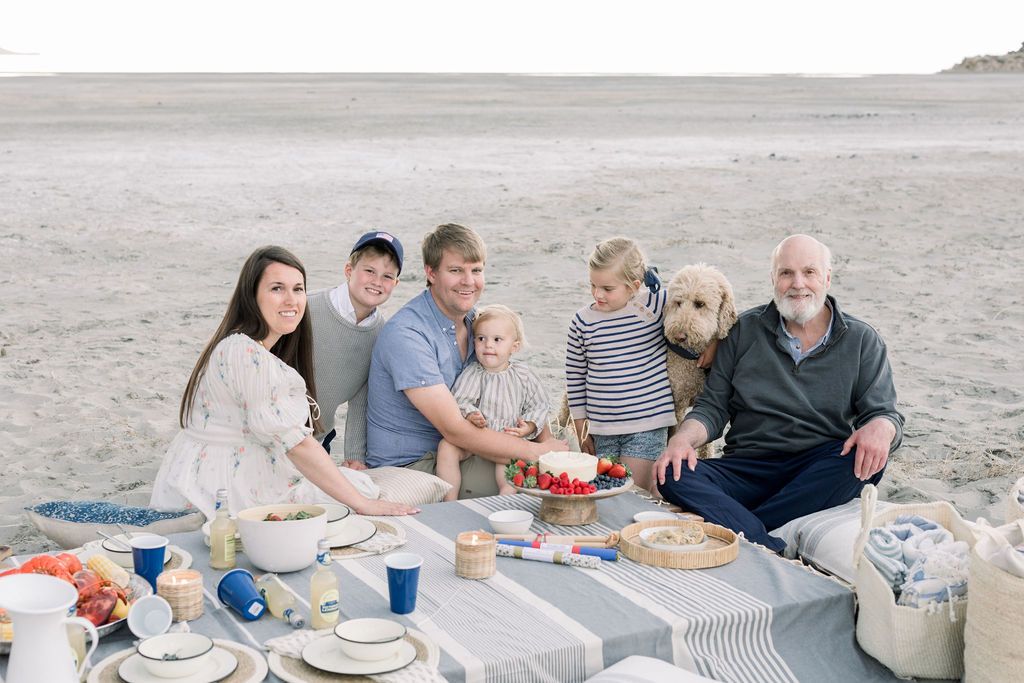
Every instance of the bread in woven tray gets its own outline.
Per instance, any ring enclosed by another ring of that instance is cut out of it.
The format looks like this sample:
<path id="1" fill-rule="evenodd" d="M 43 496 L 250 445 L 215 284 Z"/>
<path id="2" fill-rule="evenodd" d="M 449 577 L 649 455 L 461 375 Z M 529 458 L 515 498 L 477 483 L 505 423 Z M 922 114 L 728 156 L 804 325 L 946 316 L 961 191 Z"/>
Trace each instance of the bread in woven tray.
<path id="1" fill-rule="evenodd" d="M 649 536 L 648 540 L 654 543 L 666 545 L 695 545 L 704 541 L 704 531 L 700 527 L 695 526 L 677 527 L 668 527 L 658 530 Z"/>

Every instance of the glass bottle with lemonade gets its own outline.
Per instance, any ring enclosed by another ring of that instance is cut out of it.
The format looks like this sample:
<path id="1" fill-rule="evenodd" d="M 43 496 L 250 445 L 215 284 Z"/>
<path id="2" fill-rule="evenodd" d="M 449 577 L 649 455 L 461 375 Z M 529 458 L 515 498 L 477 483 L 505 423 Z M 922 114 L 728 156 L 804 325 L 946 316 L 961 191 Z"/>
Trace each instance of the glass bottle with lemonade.
<path id="1" fill-rule="evenodd" d="M 317 567 L 311 579 L 311 627 L 315 630 L 326 628 L 331 628 L 337 624 L 339 617 L 339 582 L 338 577 L 331 568 L 331 550 L 327 539 L 321 539 L 318 544 L 317 559 Z"/>
<path id="2" fill-rule="evenodd" d="M 228 500 L 228 489 L 218 489 L 216 496 L 215 518 L 211 524 L 210 531 L 210 566 L 215 569 L 225 570 L 234 568 L 236 565 L 235 550 L 236 552 L 235 539 L 238 524 L 229 516 Z"/>

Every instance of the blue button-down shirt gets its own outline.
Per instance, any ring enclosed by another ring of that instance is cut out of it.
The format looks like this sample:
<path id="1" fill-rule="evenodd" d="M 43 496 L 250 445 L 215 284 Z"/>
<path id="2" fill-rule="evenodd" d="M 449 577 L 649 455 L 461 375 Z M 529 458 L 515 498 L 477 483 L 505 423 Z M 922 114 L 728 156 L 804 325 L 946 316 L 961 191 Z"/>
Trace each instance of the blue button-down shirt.
<path id="1" fill-rule="evenodd" d="M 407 398 L 404 390 L 443 384 L 450 390 L 460 372 L 474 358 L 471 332 L 467 357 L 463 362 L 457 344 L 455 324 L 440 311 L 427 289 L 400 309 L 383 327 L 373 349 L 368 381 L 367 438 L 367 465 L 371 467 L 407 465 L 420 459 L 429 451 L 436 451 L 441 435 Z M 470 329 L 475 312 L 471 311 L 464 319 L 464 324 Z"/>
<path id="2" fill-rule="evenodd" d="M 826 301 L 826 306 L 830 313 L 830 318 L 828 326 L 825 333 L 818 341 L 805 351 L 801 350 L 800 340 L 796 337 L 790 334 L 785 324 L 785 319 L 780 315 L 779 319 L 781 328 L 786 338 L 789 352 L 795 364 L 799 364 L 804 359 L 817 349 L 827 342 L 831 334 L 834 316 L 831 308 Z"/>

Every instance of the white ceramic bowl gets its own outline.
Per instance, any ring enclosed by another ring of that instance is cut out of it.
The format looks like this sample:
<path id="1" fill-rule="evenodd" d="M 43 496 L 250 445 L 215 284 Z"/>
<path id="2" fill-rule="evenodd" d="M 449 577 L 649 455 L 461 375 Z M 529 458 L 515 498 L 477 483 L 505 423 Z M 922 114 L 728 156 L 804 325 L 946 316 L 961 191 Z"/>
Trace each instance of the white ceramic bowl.
<path id="1" fill-rule="evenodd" d="M 524 534 L 528 532 L 534 518 L 533 514 L 527 511 L 519 510 L 504 510 L 492 513 L 488 516 L 488 520 L 493 531 L 500 534 Z"/>
<path id="2" fill-rule="evenodd" d="M 327 536 L 335 536 L 341 533 L 349 521 L 352 510 L 345 505 L 338 503 L 323 503 L 318 505 L 325 509 L 327 516 Z"/>
<path id="3" fill-rule="evenodd" d="M 649 510 L 636 513 L 633 518 L 635 522 L 640 522 L 656 520 L 677 520 L 681 518 L 673 512 L 654 510 Z"/>
<path id="4" fill-rule="evenodd" d="M 117 564 L 122 567 L 130 571 L 134 571 L 134 564 L 132 551 L 123 549 L 120 545 L 105 538 L 99 543 L 103 553 Z M 130 545 L 130 541 L 128 536 L 124 534 L 119 534 L 111 537 L 122 542 L 126 545 Z M 156 534 L 142 533 L 132 533 L 130 538 L 138 538 L 142 536 L 157 536 Z M 170 558 L 170 550 L 165 548 L 165 564 Z"/>
<path id="5" fill-rule="evenodd" d="M 339 639 L 342 651 L 351 658 L 360 661 L 376 661 L 386 659 L 397 654 L 406 633 L 406 627 L 397 622 L 385 619 L 373 618 L 363 618 L 344 621 L 335 627 L 334 632 Z"/>
<path id="6" fill-rule="evenodd" d="M 305 569 L 315 561 L 318 541 L 326 537 L 327 516 L 323 507 L 316 505 L 290 504 L 275 504 L 244 509 L 237 514 L 237 525 L 246 556 L 255 567 L 268 572 L 291 572 Z M 267 515 L 273 513 L 282 517 L 304 510 L 314 516 L 301 520 L 263 521 Z"/>
<path id="7" fill-rule="evenodd" d="M 207 663 L 214 646 L 212 639 L 199 633 L 170 633 L 156 636 L 142 640 L 137 647 L 137 652 L 142 658 L 144 666 L 152 675 L 168 679 L 181 678 L 195 674 Z"/>

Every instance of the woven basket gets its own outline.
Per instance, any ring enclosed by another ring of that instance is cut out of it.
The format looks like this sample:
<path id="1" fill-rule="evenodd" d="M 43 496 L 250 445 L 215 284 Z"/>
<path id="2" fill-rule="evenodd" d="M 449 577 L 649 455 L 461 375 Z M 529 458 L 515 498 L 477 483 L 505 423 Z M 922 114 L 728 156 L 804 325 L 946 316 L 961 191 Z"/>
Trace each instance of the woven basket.
<path id="1" fill-rule="evenodd" d="M 1024 579 L 995 566 L 982 555 L 1024 539 L 1024 520 L 995 529 L 980 523 L 976 527 L 980 539 L 971 554 L 970 575 L 970 599 L 965 630 L 965 683 L 999 683 L 1021 679 L 1021 673 L 1024 669 L 1024 619 L 1021 615 L 1021 607 L 1024 603 Z M 1008 542 L 1007 536 L 1014 539 Z"/>
<path id="2" fill-rule="evenodd" d="M 1024 488 L 1024 477 L 1021 477 L 1014 485 L 1011 489 L 1006 502 L 1006 509 L 1005 522 L 1010 523 L 1020 519 L 1024 518 L 1024 503 L 1020 503 L 1019 496 Z"/>
<path id="3" fill-rule="evenodd" d="M 637 562 L 660 567 L 680 569 L 697 569 L 715 567 L 729 563 L 737 557 L 739 549 L 738 538 L 733 531 L 715 524 L 682 520 L 653 520 L 632 524 L 622 529 L 619 547 L 623 555 Z M 651 548 L 642 545 L 639 536 L 640 531 L 646 528 L 672 526 L 687 527 L 696 525 L 700 526 L 710 541 L 708 549 L 697 551 L 668 551 Z"/>
<path id="4" fill-rule="evenodd" d="M 900 515 L 918 514 L 939 523 L 951 532 L 956 540 L 965 541 L 973 548 L 975 540 L 970 528 L 952 505 L 946 502 L 894 505 L 876 515 L 877 490 L 869 483 L 862 491 L 861 531 L 855 544 L 853 562 L 856 573 L 856 594 L 859 611 L 856 627 L 857 641 L 863 650 L 893 671 L 897 676 L 945 679 L 959 679 L 963 674 L 964 630 L 967 600 L 961 599 L 938 610 L 932 611 L 897 604 L 893 590 L 870 561 L 862 559 L 870 528 L 886 526 Z"/>

